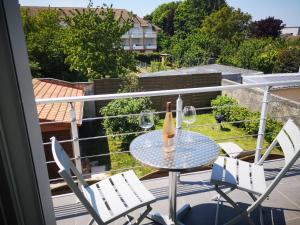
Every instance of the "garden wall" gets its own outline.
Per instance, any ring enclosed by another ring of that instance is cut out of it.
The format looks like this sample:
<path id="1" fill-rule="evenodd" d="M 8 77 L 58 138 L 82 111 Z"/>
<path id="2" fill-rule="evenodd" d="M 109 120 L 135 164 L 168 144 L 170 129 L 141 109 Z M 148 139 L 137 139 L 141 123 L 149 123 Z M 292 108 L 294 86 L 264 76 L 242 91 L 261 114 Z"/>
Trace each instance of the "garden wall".
<path id="1" fill-rule="evenodd" d="M 283 118 L 279 118 L 277 119 L 285 123 L 289 117 L 297 115 L 299 117 L 291 117 L 294 121 L 300 125 L 300 103 L 295 101 L 284 98 L 274 94 L 271 94 L 270 101 L 268 109 L 268 113 L 273 117 L 278 117 L 287 116 Z M 248 108 L 252 111 L 261 111 L 261 104 L 264 92 L 261 88 L 253 88 L 251 89 L 246 89 L 230 90 L 222 91 L 222 95 L 226 95 L 233 98 L 237 100 L 239 104 Z M 222 86 L 240 84 L 235 82 L 223 79 L 222 82 Z"/>
<path id="2" fill-rule="evenodd" d="M 204 74 L 195 74 L 173 75 L 150 76 L 144 77 L 139 77 L 139 84 L 141 91 L 149 91 L 164 90 L 175 89 L 192 88 L 214 86 L 221 86 L 221 73 L 206 73 Z M 192 105 L 196 107 L 203 107 L 210 106 L 210 101 L 220 94 L 220 92 L 212 92 L 210 93 L 189 94 L 182 96 L 184 105 Z M 94 80 L 94 88 L 95 94 L 107 94 L 116 93 L 120 87 L 121 81 L 120 79 L 103 79 L 99 80 Z M 172 96 L 163 96 L 151 97 L 154 107 L 154 109 L 158 111 L 165 110 L 165 105 L 167 101 L 173 101 L 173 109 L 175 109 L 175 103 L 178 96 L 174 95 Z M 97 101 L 96 104 L 96 111 L 99 112 L 99 109 L 104 106 L 109 102 L 107 101 Z"/>

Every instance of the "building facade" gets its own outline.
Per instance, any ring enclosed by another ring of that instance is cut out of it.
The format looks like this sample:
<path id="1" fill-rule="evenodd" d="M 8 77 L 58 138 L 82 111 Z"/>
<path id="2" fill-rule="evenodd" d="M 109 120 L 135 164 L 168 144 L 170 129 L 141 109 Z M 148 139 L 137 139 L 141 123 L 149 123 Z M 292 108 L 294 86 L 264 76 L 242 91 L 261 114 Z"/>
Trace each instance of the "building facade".
<path id="1" fill-rule="evenodd" d="M 133 24 L 132 28 L 122 36 L 122 41 L 124 48 L 124 50 L 142 52 L 153 52 L 157 50 L 157 34 L 160 30 L 160 28 L 152 24 L 140 17 L 135 14 L 133 14 L 128 11 L 124 9 L 114 9 L 115 16 L 116 20 L 119 20 L 122 24 L 122 21 L 132 20 Z M 62 7 L 53 7 L 53 9 L 56 9 L 63 14 L 70 15 L 71 11 L 75 10 L 76 11 L 81 11 L 86 8 Z M 50 9 L 48 7 L 28 6 L 21 7 L 27 9 L 31 15 L 36 13 L 40 10 Z"/>
<path id="2" fill-rule="evenodd" d="M 300 27 L 285 27 L 281 30 L 281 34 L 285 36 L 296 36 L 300 35 Z"/>

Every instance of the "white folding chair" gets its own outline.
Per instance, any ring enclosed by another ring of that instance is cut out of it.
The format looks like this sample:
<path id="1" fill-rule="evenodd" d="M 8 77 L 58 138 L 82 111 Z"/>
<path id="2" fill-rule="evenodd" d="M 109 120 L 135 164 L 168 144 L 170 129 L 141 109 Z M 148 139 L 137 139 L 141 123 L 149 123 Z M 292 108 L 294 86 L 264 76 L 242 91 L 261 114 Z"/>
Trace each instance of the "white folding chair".
<path id="1" fill-rule="evenodd" d="M 221 148 L 226 154 L 227 155 L 232 158 L 241 158 L 256 154 L 255 153 L 255 150 L 247 151 L 246 151 L 240 147 L 240 146 L 235 143 L 231 142 L 221 142 L 223 143 L 218 143 L 218 144 Z"/>
<path id="2" fill-rule="evenodd" d="M 62 147 L 58 142 L 55 137 L 51 137 L 52 145 L 52 151 L 54 159 L 59 168 L 59 173 L 91 215 L 93 219 L 88 223 L 91 224 L 95 221 L 96 223 L 101 225 L 108 224 L 123 216 L 127 218 L 129 224 L 139 224 L 148 214 L 152 209 L 150 204 L 156 201 L 155 197 L 148 191 L 140 181 L 132 170 L 115 175 L 100 181 L 92 185 L 88 185 L 87 183 L 66 154 Z M 127 214 L 139 208 L 146 206 L 146 209 L 134 223 L 131 222 L 133 218 Z M 80 187 L 74 182 L 72 175 L 73 173 L 78 180 Z"/>
<path id="3" fill-rule="evenodd" d="M 254 224 L 249 216 L 252 211 L 258 207 L 260 207 L 260 221 L 262 225 L 263 223 L 262 209 L 261 204 L 269 195 L 280 181 L 285 174 L 300 156 L 300 130 L 290 118 L 286 123 L 275 139 L 271 144 L 257 164 L 253 163 L 249 163 L 238 159 L 227 157 L 218 157 L 212 168 L 211 183 L 215 184 L 215 190 L 239 212 L 239 214 L 228 222 L 225 225 L 234 224 L 244 217 L 250 224 Z M 264 172 L 263 163 L 277 143 L 281 146 L 285 157 L 285 165 L 267 188 Z M 244 212 L 227 194 L 219 188 L 220 185 L 224 185 L 232 189 L 229 190 L 238 189 L 247 192 L 254 201 Z M 218 224 L 218 216 L 220 197 L 217 203 L 217 207 L 215 224 Z"/>

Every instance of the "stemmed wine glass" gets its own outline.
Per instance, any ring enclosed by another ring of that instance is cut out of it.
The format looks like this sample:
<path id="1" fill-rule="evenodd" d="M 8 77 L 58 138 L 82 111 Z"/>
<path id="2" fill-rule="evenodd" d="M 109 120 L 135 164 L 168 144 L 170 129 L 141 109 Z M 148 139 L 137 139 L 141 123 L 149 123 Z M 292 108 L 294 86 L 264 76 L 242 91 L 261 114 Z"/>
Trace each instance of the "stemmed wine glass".
<path id="1" fill-rule="evenodd" d="M 147 131 L 149 129 L 154 125 L 154 116 L 152 111 L 150 110 L 145 110 L 140 112 L 139 121 L 139 126 Z M 147 147 L 151 146 L 151 142 L 148 140 L 145 141 L 145 146 Z"/>
<path id="2" fill-rule="evenodd" d="M 185 106 L 183 109 L 183 115 L 182 113 L 183 119 L 183 121 L 187 126 L 188 131 L 190 129 L 190 125 L 194 123 L 196 120 L 196 109 L 192 106 Z M 189 140 L 190 140 L 190 138 L 186 138 Z"/>

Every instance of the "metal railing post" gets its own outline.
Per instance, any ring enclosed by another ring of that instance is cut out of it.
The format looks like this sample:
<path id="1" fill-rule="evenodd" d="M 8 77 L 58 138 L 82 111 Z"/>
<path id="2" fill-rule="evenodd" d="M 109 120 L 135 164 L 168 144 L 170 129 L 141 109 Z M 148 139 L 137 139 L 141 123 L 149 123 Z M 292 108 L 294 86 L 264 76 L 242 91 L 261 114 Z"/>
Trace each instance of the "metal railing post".
<path id="1" fill-rule="evenodd" d="M 265 131 L 267 116 L 268 103 L 269 103 L 270 90 L 271 86 L 267 86 L 265 91 L 264 93 L 261 110 L 260 119 L 259 129 L 258 134 L 256 148 L 255 157 L 255 161 L 253 162 L 257 163 L 259 160 L 261 155 L 261 151 L 263 147 L 263 143 L 264 139 Z"/>
<path id="2" fill-rule="evenodd" d="M 183 102 L 181 98 L 181 95 L 179 95 L 177 100 L 176 103 L 176 129 L 180 129 L 182 126 L 182 110 Z"/>
<path id="3" fill-rule="evenodd" d="M 69 110 L 71 122 L 71 132 L 72 138 L 73 152 L 75 160 L 75 164 L 77 169 L 81 174 L 82 172 L 82 168 L 80 151 L 79 142 L 78 129 L 76 121 L 76 115 L 75 106 L 74 108 L 75 103 L 69 103 L 70 105 L 70 110 Z"/>

